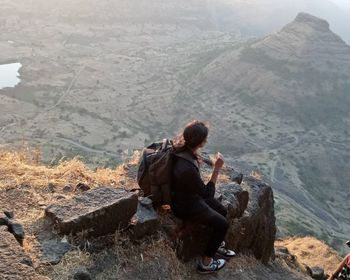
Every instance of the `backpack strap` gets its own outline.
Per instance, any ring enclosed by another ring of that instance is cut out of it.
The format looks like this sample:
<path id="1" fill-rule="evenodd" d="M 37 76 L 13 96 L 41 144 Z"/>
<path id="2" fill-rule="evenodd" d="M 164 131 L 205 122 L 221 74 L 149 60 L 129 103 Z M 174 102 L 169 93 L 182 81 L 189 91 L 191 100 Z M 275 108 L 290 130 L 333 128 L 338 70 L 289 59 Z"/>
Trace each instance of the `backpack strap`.
<path id="1" fill-rule="evenodd" d="M 175 157 L 176 156 L 180 158 L 184 159 L 191 163 L 199 170 L 199 166 L 198 161 L 194 158 L 192 157 L 194 156 L 185 151 L 183 151 L 181 152 L 175 153 Z"/>

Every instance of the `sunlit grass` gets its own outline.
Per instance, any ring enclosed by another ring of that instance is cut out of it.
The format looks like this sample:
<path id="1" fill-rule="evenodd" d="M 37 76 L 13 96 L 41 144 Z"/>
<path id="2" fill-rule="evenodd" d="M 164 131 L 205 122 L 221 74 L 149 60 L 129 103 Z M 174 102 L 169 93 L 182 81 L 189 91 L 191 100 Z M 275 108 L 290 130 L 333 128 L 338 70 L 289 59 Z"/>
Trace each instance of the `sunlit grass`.
<path id="1" fill-rule="evenodd" d="M 40 163 L 40 150 L 23 149 L 19 151 L 0 151 L 0 188 L 18 186 L 27 184 L 33 187 L 42 187 L 46 186 L 50 183 L 62 187 L 68 184 L 74 185 L 80 182 L 87 184 L 92 187 L 99 185 L 117 185 L 121 182 L 125 181 L 125 166 L 119 166 L 113 169 L 109 168 L 97 168 L 93 170 L 88 167 L 81 161 L 77 158 L 67 161 L 63 161 L 54 167 L 49 167 Z"/>

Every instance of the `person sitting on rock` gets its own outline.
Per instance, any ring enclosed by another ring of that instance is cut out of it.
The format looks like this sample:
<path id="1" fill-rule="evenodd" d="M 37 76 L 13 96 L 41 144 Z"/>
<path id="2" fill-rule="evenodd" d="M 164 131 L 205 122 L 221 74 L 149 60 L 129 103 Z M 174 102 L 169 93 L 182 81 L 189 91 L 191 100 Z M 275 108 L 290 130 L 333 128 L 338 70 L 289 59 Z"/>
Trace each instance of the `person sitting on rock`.
<path id="1" fill-rule="evenodd" d="M 187 222 L 204 225 L 212 229 L 212 232 L 204 254 L 200 259 L 197 266 L 198 273 L 210 273 L 220 270 L 225 264 L 225 258 L 233 257 L 235 252 L 225 248 L 224 238 L 228 229 L 228 223 L 225 217 L 228 211 L 225 208 L 218 200 L 214 198 L 215 190 L 215 186 L 220 170 L 225 162 L 219 153 L 215 162 L 210 181 L 206 184 L 202 181 L 199 170 L 199 151 L 207 143 L 208 128 L 205 123 L 197 121 L 191 121 L 184 129 L 182 134 L 175 141 L 176 157 L 175 155 L 172 178 L 172 203 L 171 208 L 175 216 Z M 222 258 L 214 259 L 215 254 L 224 257 Z"/>
<path id="2" fill-rule="evenodd" d="M 328 279 L 329 280 L 342 279 L 350 279 L 350 252 L 339 264 L 336 269 Z M 338 275 L 342 272 L 343 275 Z M 344 267 L 344 271 L 342 271 L 343 269 Z M 347 274 L 349 275 L 346 275 Z"/>

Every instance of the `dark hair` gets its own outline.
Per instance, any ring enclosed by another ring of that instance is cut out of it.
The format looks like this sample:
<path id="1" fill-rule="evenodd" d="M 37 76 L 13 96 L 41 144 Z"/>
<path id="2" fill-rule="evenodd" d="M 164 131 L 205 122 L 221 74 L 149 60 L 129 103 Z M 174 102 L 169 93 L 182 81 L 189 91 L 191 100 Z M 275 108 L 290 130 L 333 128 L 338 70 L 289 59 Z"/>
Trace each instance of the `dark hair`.
<path id="1" fill-rule="evenodd" d="M 175 147 L 179 149 L 187 147 L 191 149 L 195 148 L 196 147 L 202 143 L 207 138 L 209 129 L 207 124 L 203 122 L 201 122 L 197 120 L 192 121 L 186 125 L 183 131 L 174 141 L 175 143 Z"/>

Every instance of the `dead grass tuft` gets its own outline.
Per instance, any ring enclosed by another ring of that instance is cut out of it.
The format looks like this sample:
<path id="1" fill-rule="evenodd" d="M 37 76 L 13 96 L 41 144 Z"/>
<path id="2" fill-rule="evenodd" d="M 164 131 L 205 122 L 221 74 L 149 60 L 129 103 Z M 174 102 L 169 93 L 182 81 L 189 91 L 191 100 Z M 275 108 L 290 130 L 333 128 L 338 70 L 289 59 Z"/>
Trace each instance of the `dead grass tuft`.
<path id="1" fill-rule="evenodd" d="M 248 175 L 258 180 L 262 180 L 263 179 L 263 175 L 257 170 L 254 170 Z"/>
<path id="2" fill-rule="evenodd" d="M 143 275 L 142 279 L 146 279 L 148 275 L 152 275 L 151 279 L 183 279 L 190 275 L 187 266 L 178 259 L 175 252 L 171 247 L 166 237 L 161 232 L 157 235 L 148 237 L 139 243 L 135 243 L 127 238 L 123 239 L 119 237 L 114 249 L 118 254 L 123 268 L 123 272 L 121 279 L 135 279 L 141 275 Z"/>
<path id="3" fill-rule="evenodd" d="M 51 183 L 57 186 L 63 186 L 67 184 L 76 184 L 80 182 L 93 186 L 98 185 L 116 185 L 124 183 L 123 185 L 126 186 L 125 181 L 125 172 L 120 166 L 114 169 L 106 168 L 99 168 L 92 170 L 89 168 L 82 162 L 76 158 L 69 161 L 65 161 L 54 167 L 48 167 L 40 164 L 40 150 L 38 149 L 31 150 L 27 149 L 23 149 L 19 151 L 0 151 L 0 189 L 6 187 L 13 187 L 23 185 L 30 185 L 36 187 L 41 187 L 46 186 Z"/>
<path id="4" fill-rule="evenodd" d="M 59 264 L 44 268 L 43 266 L 41 273 L 44 273 L 52 279 L 59 280 L 63 280 L 74 279 L 72 277 L 77 269 L 81 268 L 85 268 L 91 266 L 93 262 L 91 255 L 78 249 L 67 253 L 66 253 Z"/>
<path id="5" fill-rule="evenodd" d="M 339 256 L 336 251 L 331 248 L 324 242 L 316 239 L 312 237 L 293 237 L 280 241 L 276 241 L 276 246 L 283 246 L 288 248 L 289 252 L 297 257 L 299 263 L 307 264 L 310 267 L 314 266 L 318 266 L 324 268 L 325 272 L 330 273 L 334 270 L 337 265 L 341 260 Z"/>

